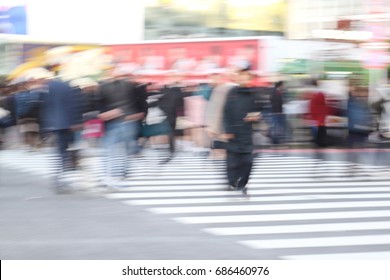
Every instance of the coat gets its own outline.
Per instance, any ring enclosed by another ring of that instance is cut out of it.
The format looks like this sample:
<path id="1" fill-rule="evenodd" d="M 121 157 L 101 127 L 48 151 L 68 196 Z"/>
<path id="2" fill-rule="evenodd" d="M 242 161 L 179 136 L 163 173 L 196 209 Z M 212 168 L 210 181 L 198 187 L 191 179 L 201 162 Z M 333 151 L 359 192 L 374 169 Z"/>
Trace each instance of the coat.
<path id="1" fill-rule="evenodd" d="M 271 107 L 272 109 L 272 113 L 283 113 L 283 94 L 280 90 L 275 88 L 270 96 Z"/>
<path id="2" fill-rule="evenodd" d="M 223 84 L 215 87 L 211 95 L 211 97 L 206 110 L 206 125 L 210 131 L 218 135 L 220 135 L 224 133 L 223 121 L 223 117 L 224 109 L 228 93 L 233 88 L 234 84 Z"/>
<path id="3" fill-rule="evenodd" d="M 81 108 L 81 94 L 80 90 L 71 88 L 67 83 L 57 80 L 48 81 L 47 87 L 47 91 L 42 94 L 43 98 L 42 111 L 42 129 L 45 131 L 54 131 L 66 129 L 70 129 L 74 125 L 82 123 Z"/>
<path id="4" fill-rule="evenodd" d="M 255 88 L 233 87 L 227 97 L 226 104 L 224 110 L 224 123 L 225 133 L 234 135 L 234 138 L 229 140 L 227 146 L 227 150 L 236 153 L 251 153 L 253 150 L 253 123 L 244 121 L 244 119 L 248 113 L 259 112 L 261 108 L 259 106 L 257 94 L 254 92 Z"/>
<path id="5" fill-rule="evenodd" d="M 132 83 L 122 79 L 118 79 L 104 83 L 99 86 L 97 94 L 103 105 L 103 111 L 109 111 L 115 109 L 121 109 L 125 115 L 130 115 L 135 114 L 141 111 L 137 108 L 136 85 L 135 83 Z"/>
<path id="6" fill-rule="evenodd" d="M 325 126 L 326 117 L 328 114 L 328 108 L 326 104 L 325 96 L 322 92 L 318 91 L 312 94 L 310 101 L 310 111 L 311 119 L 316 122 L 317 127 L 318 126 Z"/>
<path id="7" fill-rule="evenodd" d="M 175 86 L 173 87 L 164 87 L 161 91 L 162 96 L 159 101 L 159 106 L 167 116 L 167 119 L 172 129 L 176 129 L 176 119 L 181 111 L 183 111 L 184 103 L 183 97 L 184 97 L 183 93 L 180 87 Z"/>

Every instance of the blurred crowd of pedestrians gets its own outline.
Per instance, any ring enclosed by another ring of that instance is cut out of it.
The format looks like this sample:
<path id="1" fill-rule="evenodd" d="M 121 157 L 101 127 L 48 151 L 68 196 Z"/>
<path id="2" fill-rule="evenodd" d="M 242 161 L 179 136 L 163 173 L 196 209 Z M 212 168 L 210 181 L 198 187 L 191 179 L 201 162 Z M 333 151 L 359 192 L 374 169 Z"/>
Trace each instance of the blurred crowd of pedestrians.
<path id="1" fill-rule="evenodd" d="M 105 185 L 117 185 L 127 177 L 126 173 L 128 162 L 135 158 L 145 147 L 166 144 L 169 151 L 168 156 L 160 159 L 162 164 L 170 161 L 178 149 L 203 155 L 226 160 L 229 186 L 246 194 L 246 188 L 252 166 L 254 149 L 257 145 L 266 143 L 278 145 L 287 145 L 295 141 L 297 125 L 294 118 L 307 125 L 311 141 L 318 147 L 325 147 L 334 144 L 328 132 L 327 116 L 340 115 L 348 118 L 347 133 L 344 139 L 348 147 L 362 147 L 371 134 L 379 131 L 379 124 L 386 107 L 387 99 L 382 99 L 370 107 L 368 101 L 368 92 L 366 88 L 350 86 L 348 100 L 339 100 L 339 105 L 335 107 L 330 106 L 326 96 L 319 88 L 317 80 L 308 80 L 304 89 L 304 93 L 292 99 L 285 82 L 281 81 L 261 87 L 252 85 L 253 75 L 247 68 L 226 74 L 215 73 L 210 76 L 207 82 L 195 83 L 187 80 L 179 74 L 172 74 L 164 83 L 142 83 L 134 76 L 118 67 L 112 71 L 110 78 L 100 82 L 87 78 L 82 78 L 67 82 L 58 79 L 49 71 L 36 74 L 26 81 L 15 83 L 3 83 L 1 87 L 0 112 L 0 139 L 5 142 L 7 133 L 16 129 L 23 138 L 23 143 L 31 149 L 37 149 L 46 144 L 48 139 L 55 139 L 54 143 L 62 160 L 62 172 L 77 168 L 75 151 L 80 150 L 80 142 L 89 147 L 103 147 L 105 152 Z M 286 115 L 285 108 L 287 101 L 295 101 L 305 108 L 293 115 Z M 1 143 L 6 148 L 7 143 Z"/>

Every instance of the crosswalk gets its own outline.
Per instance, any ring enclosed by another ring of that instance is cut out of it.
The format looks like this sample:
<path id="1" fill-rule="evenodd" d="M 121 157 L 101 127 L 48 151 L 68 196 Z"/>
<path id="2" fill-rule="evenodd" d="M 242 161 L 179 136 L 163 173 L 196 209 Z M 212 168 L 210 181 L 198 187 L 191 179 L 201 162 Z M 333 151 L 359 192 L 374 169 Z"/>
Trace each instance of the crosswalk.
<path id="1" fill-rule="evenodd" d="M 150 153 L 129 163 L 130 177 L 117 192 L 103 194 L 108 199 L 117 200 L 133 207 L 139 207 L 151 213 L 194 228 L 201 232 L 222 238 L 258 252 L 260 259 L 262 255 L 273 255 L 278 259 L 302 260 L 317 259 L 389 259 L 390 255 L 390 176 L 388 166 L 374 166 L 338 161 L 325 161 L 318 159 L 295 156 L 283 156 L 272 154 L 264 154 L 256 158 L 249 185 L 249 199 L 244 198 L 226 188 L 225 165 L 223 161 L 214 161 L 203 157 L 186 154 L 179 155 L 170 162 L 163 165 L 159 164 L 159 156 L 154 153 Z M 0 160 L 13 168 L 18 168 L 37 175 L 49 177 L 55 174 L 55 158 L 51 152 L 35 154 L 18 151 L 2 151 L 0 155 Z M 103 162 L 99 156 L 84 158 L 82 165 L 94 176 L 102 178 Z"/>

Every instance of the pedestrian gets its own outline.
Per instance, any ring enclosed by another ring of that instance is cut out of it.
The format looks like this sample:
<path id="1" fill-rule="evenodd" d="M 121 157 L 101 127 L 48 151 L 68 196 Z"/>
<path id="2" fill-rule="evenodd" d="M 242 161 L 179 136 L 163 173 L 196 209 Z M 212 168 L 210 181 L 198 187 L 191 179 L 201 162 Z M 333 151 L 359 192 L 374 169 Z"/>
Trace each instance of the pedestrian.
<path id="1" fill-rule="evenodd" d="M 286 137 L 287 128 L 286 121 L 286 116 L 283 111 L 284 97 L 284 90 L 285 90 L 283 81 L 278 81 L 275 85 L 270 97 L 271 110 L 272 116 L 271 115 L 272 121 L 271 136 L 273 144 L 280 144 L 286 141 Z"/>
<path id="2" fill-rule="evenodd" d="M 143 118 L 140 119 L 136 122 L 138 123 L 137 128 L 138 126 L 136 146 L 134 150 L 134 154 L 136 155 L 140 155 L 142 151 L 143 147 L 141 140 L 142 136 L 143 138 L 142 131 L 142 126 L 143 122 L 147 116 L 148 114 L 148 104 L 147 99 L 148 95 L 147 92 L 147 88 L 152 84 L 150 83 L 145 83 L 135 82 L 135 86 L 136 106 L 138 111 L 143 113 Z"/>
<path id="3" fill-rule="evenodd" d="M 105 134 L 104 138 L 105 158 L 106 159 L 105 166 L 105 175 L 104 184 L 109 187 L 115 187 L 120 186 L 121 182 L 126 179 L 128 166 L 127 155 L 132 153 L 131 149 L 135 146 L 138 130 L 138 121 L 144 117 L 144 113 L 139 111 L 136 106 L 135 85 L 127 80 L 127 74 L 120 69 L 116 69 L 113 73 L 111 79 L 99 86 L 98 91 L 98 95 L 103 105 L 103 111 L 99 114 L 99 118 L 105 122 Z"/>
<path id="4" fill-rule="evenodd" d="M 216 85 L 212 92 L 208 105 L 206 109 L 206 127 L 208 134 L 211 139 L 211 157 L 215 159 L 226 159 L 226 141 L 220 137 L 224 134 L 223 118 L 224 108 L 226 103 L 227 95 L 234 86 L 238 86 L 233 81 L 233 76 L 231 73 L 229 76 L 230 80 L 226 81 L 226 77 L 221 74 L 216 79 Z"/>
<path id="5" fill-rule="evenodd" d="M 72 87 L 80 89 L 81 93 L 81 109 L 83 124 L 83 130 L 77 138 L 81 144 L 82 138 L 86 140 L 88 147 L 98 147 L 98 141 L 103 135 L 104 131 L 103 127 L 103 123 L 98 117 L 98 116 L 102 110 L 103 105 L 97 93 L 98 83 L 90 78 L 80 78 L 74 80 L 70 83 Z"/>
<path id="6" fill-rule="evenodd" d="M 30 78 L 26 83 L 22 91 L 15 94 L 17 123 L 19 127 L 20 132 L 23 136 L 24 143 L 30 150 L 35 150 L 39 147 L 40 133 L 39 123 L 42 104 L 43 85 L 42 85 L 40 79 Z"/>
<path id="7" fill-rule="evenodd" d="M 166 163 L 170 161 L 173 157 L 175 153 L 176 149 L 176 130 L 177 120 L 178 116 L 183 114 L 182 111 L 184 111 L 184 94 L 183 89 L 181 83 L 181 75 L 172 75 L 172 81 L 170 82 L 161 89 L 161 93 L 162 95 L 159 101 L 159 106 L 166 115 L 170 130 L 168 136 L 169 140 L 169 156 L 161 162 Z"/>
<path id="8" fill-rule="evenodd" d="M 368 89 L 365 87 L 350 87 L 349 96 L 347 104 L 348 131 L 348 148 L 363 148 L 369 134 L 374 128 L 370 110 L 368 103 Z"/>
<path id="9" fill-rule="evenodd" d="M 223 120 L 225 133 L 224 137 L 227 141 L 227 175 L 229 184 L 229 188 L 240 191 L 243 196 L 247 196 L 247 186 L 252 168 L 253 162 L 253 152 L 254 148 L 253 141 L 253 124 L 259 121 L 261 117 L 260 109 L 257 100 L 256 91 L 250 85 L 252 81 L 253 77 L 249 70 L 245 69 L 238 72 L 237 80 L 238 86 L 232 88 L 227 97 L 226 104 L 224 110 L 224 116 Z"/>
<path id="10" fill-rule="evenodd" d="M 328 114 L 328 107 L 326 103 L 326 99 L 324 94 L 318 87 L 318 81 L 314 79 L 311 81 L 311 85 L 315 87 L 311 91 L 310 106 L 310 115 L 313 122 L 313 127 L 314 141 L 317 146 L 322 147 L 326 147 L 328 144 L 326 125 L 326 118 Z"/>
<path id="11" fill-rule="evenodd" d="M 72 88 L 67 82 L 62 81 L 59 79 L 51 79 L 48 73 L 46 79 L 42 79 L 42 108 L 41 117 L 42 131 L 48 133 L 53 133 L 56 139 L 58 151 L 60 158 L 60 175 L 65 175 L 58 178 L 60 179 L 73 174 L 73 171 L 76 171 L 76 154 L 70 149 L 74 142 L 74 133 L 82 128 L 82 119 L 79 105 L 80 103 L 80 91 Z M 61 184 L 59 179 L 57 188 L 58 192 L 69 191 L 68 186 Z"/>

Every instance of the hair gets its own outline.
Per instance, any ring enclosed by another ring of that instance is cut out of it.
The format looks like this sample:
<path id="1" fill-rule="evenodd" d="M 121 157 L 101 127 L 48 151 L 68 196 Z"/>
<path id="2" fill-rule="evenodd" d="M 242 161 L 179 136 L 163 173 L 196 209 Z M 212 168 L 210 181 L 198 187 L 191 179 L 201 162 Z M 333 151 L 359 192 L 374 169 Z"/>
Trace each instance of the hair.
<path id="1" fill-rule="evenodd" d="M 250 67 L 245 67 L 247 68 L 242 68 L 237 71 L 238 74 L 249 74 L 253 75 L 252 74 Z"/>
<path id="2" fill-rule="evenodd" d="M 310 82 L 308 84 L 312 86 L 316 86 L 317 88 L 318 84 L 318 80 L 316 79 L 312 79 L 308 81 Z"/>
<path id="3" fill-rule="evenodd" d="M 275 88 L 279 88 L 279 87 L 283 86 L 284 82 L 283 81 L 279 81 L 275 83 Z"/>

